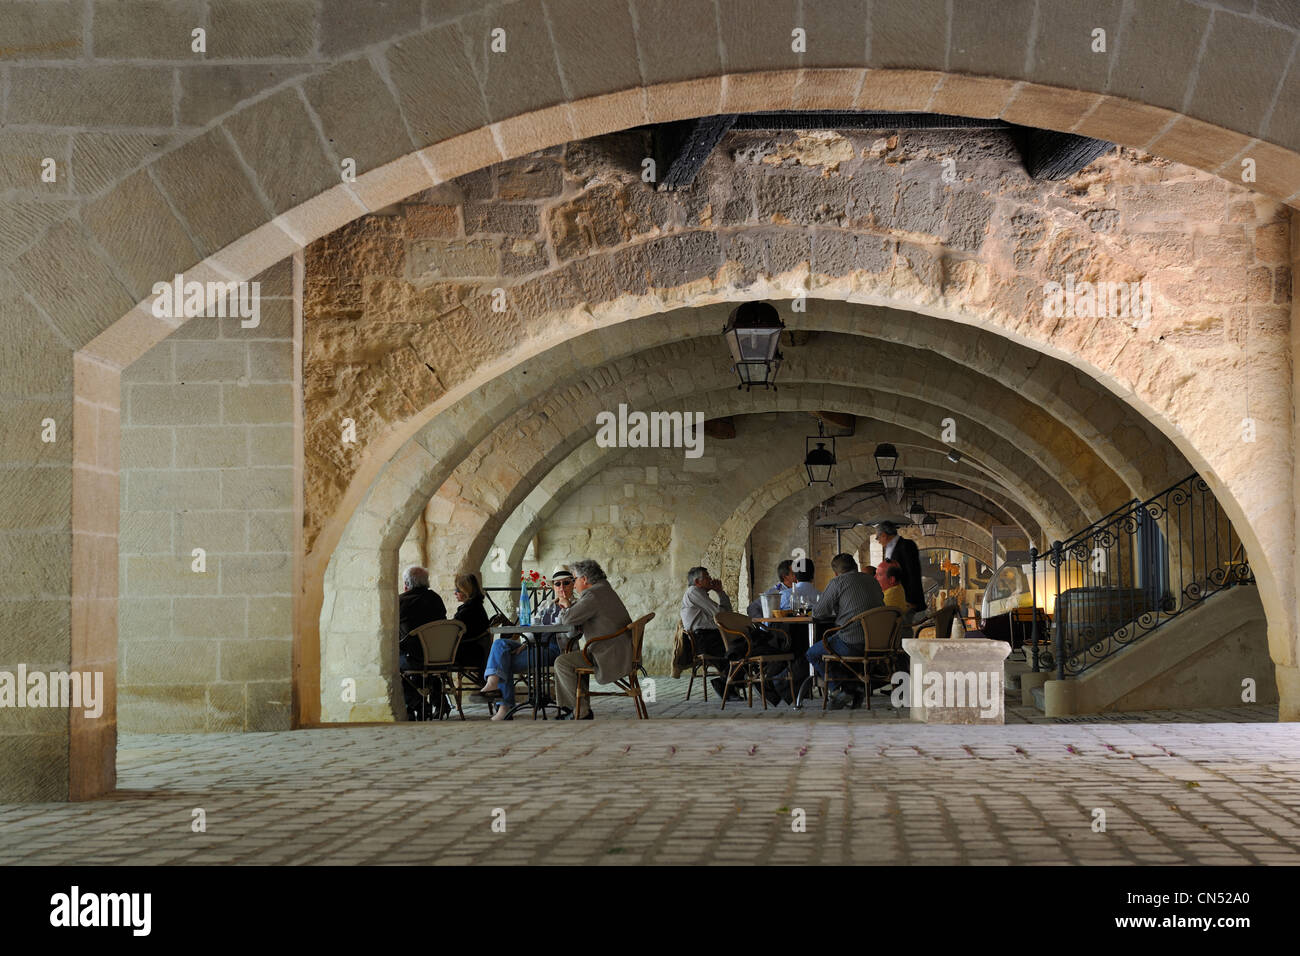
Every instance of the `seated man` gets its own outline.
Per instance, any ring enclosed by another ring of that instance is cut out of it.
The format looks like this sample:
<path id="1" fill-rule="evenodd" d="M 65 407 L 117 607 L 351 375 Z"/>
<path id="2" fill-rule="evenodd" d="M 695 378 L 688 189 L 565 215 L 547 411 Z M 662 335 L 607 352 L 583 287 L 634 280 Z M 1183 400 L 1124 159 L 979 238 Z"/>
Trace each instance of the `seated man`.
<path id="1" fill-rule="evenodd" d="M 883 606 L 883 593 L 874 576 L 860 572 L 852 555 L 841 553 L 832 558 L 832 569 L 836 576 L 830 583 L 812 612 L 815 619 L 833 619 L 835 625 L 843 628 L 830 636 L 828 640 L 818 640 L 805 655 L 819 677 L 825 673 L 822 658 L 828 648 L 835 653 L 847 656 L 861 656 L 865 646 L 865 636 L 859 623 L 843 627 L 855 617 L 870 609 Z M 836 689 L 833 681 L 828 686 L 834 692 L 831 701 L 832 709 L 840 709 L 851 702 L 851 698 Z M 853 701 L 855 707 L 862 691 L 860 687 L 855 690 Z"/>
<path id="2" fill-rule="evenodd" d="M 492 644 L 485 670 L 486 682 L 479 693 L 484 695 L 500 690 L 501 704 L 491 720 L 505 720 L 508 713 L 515 705 L 514 675 L 531 669 L 537 648 L 516 638 L 500 636 Z M 568 567 L 564 566 L 554 571 L 551 577 L 554 596 L 538 608 L 532 619 L 532 624 L 546 626 L 562 623 L 563 614 L 574 604 L 574 575 Z M 563 641 L 566 647 L 561 647 L 561 635 L 553 634 L 541 649 L 543 666 L 550 667 L 567 647 L 567 637 Z"/>
<path id="3" fill-rule="evenodd" d="M 691 567 L 687 574 L 687 585 L 681 604 L 681 618 L 683 627 L 691 632 L 694 637 L 696 654 L 719 658 L 727 658 L 727 648 L 713 618 L 719 610 L 732 611 L 732 606 L 721 582 L 711 577 L 704 566 Z M 720 696 L 724 693 L 725 683 L 722 678 L 714 677 L 711 682 L 713 687 Z M 709 595 L 710 590 L 718 594 L 718 602 L 713 601 Z M 733 689 L 734 695 L 740 693 Z"/>
<path id="4" fill-rule="evenodd" d="M 777 573 L 778 580 L 775 586 L 765 593 L 774 598 L 779 596 L 779 602 L 772 602 L 774 606 L 787 610 L 791 609 L 792 588 L 796 580 L 792 560 L 784 560 L 778 564 Z M 760 598 L 755 598 L 748 607 L 747 614 L 752 618 L 762 617 L 762 603 Z"/>
<path id="5" fill-rule="evenodd" d="M 610 636 L 626 628 L 631 619 L 621 599 L 609 584 L 604 571 L 596 561 L 582 560 L 572 565 L 578 599 L 563 615 L 563 623 L 573 624 L 584 639 Z M 590 653 L 598 683 L 610 683 L 632 672 L 634 649 L 632 635 L 629 631 L 615 638 L 592 645 Z M 572 719 L 593 719 L 585 695 L 583 713 L 572 713 L 575 703 L 579 667 L 589 666 L 582 652 L 574 649 L 560 655 L 555 662 L 556 691 L 559 704 L 569 710 Z"/>
<path id="6" fill-rule="evenodd" d="M 801 600 L 810 607 L 814 607 L 821 596 L 814 583 L 815 573 L 815 564 L 811 559 L 804 557 L 792 563 L 796 581 L 792 588 L 792 595 L 794 600 Z"/>
<path id="7" fill-rule="evenodd" d="M 884 605 L 898 609 L 907 619 L 910 609 L 902 582 L 902 574 L 900 565 L 896 561 L 883 560 L 876 570 L 876 579 L 883 592 Z"/>
<path id="8" fill-rule="evenodd" d="M 424 665 L 423 648 L 418 640 L 410 636 L 410 631 L 425 624 L 447 618 L 445 606 L 439 594 L 430 589 L 428 571 L 419 565 L 407 568 L 403 578 L 404 590 L 399 597 L 399 661 L 401 670 L 418 669 Z M 408 679 L 403 678 L 402 683 L 408 721 L 422 719 L 421 695 Z M 441 700 L 441 682 L 435 678 L 430 686 L 430 700 Z"/>

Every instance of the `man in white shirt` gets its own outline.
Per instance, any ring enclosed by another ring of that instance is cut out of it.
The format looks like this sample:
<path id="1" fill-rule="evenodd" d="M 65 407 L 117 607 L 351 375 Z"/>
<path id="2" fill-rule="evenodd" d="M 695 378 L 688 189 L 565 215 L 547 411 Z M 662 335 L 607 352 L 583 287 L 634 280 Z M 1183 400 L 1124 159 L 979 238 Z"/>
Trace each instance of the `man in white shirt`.
<path id="1" fill-rule="evenodd" d="M 792 560 L 782 560 L 777 567 L 778 583 L 765 593 L 769 596 L 773 607 L 778 607 L 785 610 L 790 610 L 792 606 L 792 589 L 796 580 Z M 761 617 L 762 605 L 761 598 L 756 597 L 750 604 L 747 612 L 751 618 Z"/>
<path id="2" fill-rule="evenodd" d="M 720 581 L 711 577 L 707 569 L 701 565 L 690 569 L 687 574 L 687 586 L 681 603 L 681 617 L 683 628 L 691 633 L 694 639 L 696 651 L 699 655 L 723 659 L 727 657 L 726 646 L 718 629 L 714 617 L 718 611 L 732 611 L 732 605 Z M 712 683 L 718 694 L 722 696 L 725 683 L 719 678 L 713 678 Z M 710 590 L 718 595 L 716 603 L 709 595 Z"/>
<path id="3" fill-rule="evenodd" d="M 901 572 L 901 581 L 909 608 L 915 613 L 925 610 L 925 599 L 920 567 L 919 550 L 915 542 L 903 538 L 899 535 L 897 525 L 892 522 L 885 521 L 878 524 L 875 539 L 882 546 L 884 560 L 898 562 Z"/>
<path id="4" fill-rule="evenodd" d="M 821 596 L 814 583 L 815 571 L 815 564 L 811 559 L 804 557 L 792 563 L 792 567 L 796 580 L 792 587 L 792 596 L 794 600 L 802 599 L 804 603 L 811 607 L 815 606 Z"/>

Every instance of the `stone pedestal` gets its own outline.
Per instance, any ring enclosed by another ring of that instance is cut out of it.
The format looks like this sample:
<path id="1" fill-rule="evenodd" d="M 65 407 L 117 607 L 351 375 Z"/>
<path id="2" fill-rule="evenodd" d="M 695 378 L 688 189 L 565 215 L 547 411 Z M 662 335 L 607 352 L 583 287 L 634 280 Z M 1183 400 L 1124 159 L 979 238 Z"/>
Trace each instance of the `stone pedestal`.
<path id="1" fill-rule="evenodd" d="M 910 713 L 913 720 L 930 723 L 965 724 L 1003 724 L 1005 687 L 1004 662 L 1011 649 L 1007 642 L 984 639 L 912 639 L 901 642 L 911 661 L 910 684 Z"/>

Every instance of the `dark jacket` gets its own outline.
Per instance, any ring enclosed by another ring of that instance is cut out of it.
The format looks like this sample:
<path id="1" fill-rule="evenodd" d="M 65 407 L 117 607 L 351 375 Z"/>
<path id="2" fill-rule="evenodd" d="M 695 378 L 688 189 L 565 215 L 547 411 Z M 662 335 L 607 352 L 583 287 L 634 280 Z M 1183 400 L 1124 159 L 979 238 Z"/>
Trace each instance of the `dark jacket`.
<path id="1" fill-rule="evenodd" d="M 399 596 L 399 643 L 401 652 L 411 658 L 415 667 L 423 661 L 422 649 L 417 640 L 408 639 L 410 631 L 430 622 L 446 619 L 446 609 L 441 596 L 427 587 L 409 589 Z"/>
<path id="2" fill-rule="evenodd" d="M 891 557 L 899 563 L 902 574 L 902 585 L 909 605 L 918 610 L 925 608 L 925 601 L 919 557 L 919 550 L 916 543 L 900 536 Z"/>
<path id="3" fill-rule="evenodd" d="M 483 605 L 484 601 L 481 596 L 467 601 L 460 605 L 454 615 L 454 619 L 465 623 L 465 632 L 456 655 L 457 663 L 470 667 L 481 667 L 486 664 L 488 652 L 493 636 L 488 634 L 489 620 Z"/>

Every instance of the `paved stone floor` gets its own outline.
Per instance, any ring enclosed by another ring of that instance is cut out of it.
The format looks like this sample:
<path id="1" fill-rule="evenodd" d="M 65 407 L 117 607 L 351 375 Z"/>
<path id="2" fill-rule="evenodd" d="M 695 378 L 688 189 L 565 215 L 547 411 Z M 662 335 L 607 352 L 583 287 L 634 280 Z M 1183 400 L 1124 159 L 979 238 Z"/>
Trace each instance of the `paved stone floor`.
<path id="1" fill-rule="evenodd" d="M 883 706 L 871 711 L 716 710 L 716 700 L 683 702 L 679 682 L 661 681 L 647 722 L 616 718 L 618 703 L 598 701 L 596 722 L 487 722 L 479 710 L 471 720 L 258 734 L 123 736 L 119 753 L 119 793 L 88 804 L 0 806 L 0 863 L 600 863 L 1117 863 L 1300 863 L 1300 725 L 1275 723 L 1153 722 L 1153 715 L 1120 715 L 1124 720 L 975 727 L 918 726 Z M 1276 720 L 1264 707 L 1165 715 L 1164 721 Z M 194 810 L 205 813 L 206 832 L 193 832 Z M 1097 809 L 1105 812 L 1105 832 L 1093 831 Z"/>

